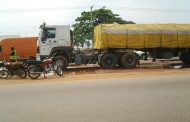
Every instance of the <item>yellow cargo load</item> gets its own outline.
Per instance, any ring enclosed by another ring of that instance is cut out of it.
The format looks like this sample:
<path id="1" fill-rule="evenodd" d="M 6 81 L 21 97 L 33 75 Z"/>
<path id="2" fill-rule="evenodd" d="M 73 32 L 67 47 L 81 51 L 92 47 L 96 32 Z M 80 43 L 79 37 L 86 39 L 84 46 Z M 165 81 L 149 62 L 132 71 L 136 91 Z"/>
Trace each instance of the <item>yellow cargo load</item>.
<path id="1" fill-rule="evenodd" d="M 96 26 L 94 30 L 94 49 L 99 49 L 118 48 L 186 48 L 190 47 L 190 24 L 102 24 L 97 26 Z"/>

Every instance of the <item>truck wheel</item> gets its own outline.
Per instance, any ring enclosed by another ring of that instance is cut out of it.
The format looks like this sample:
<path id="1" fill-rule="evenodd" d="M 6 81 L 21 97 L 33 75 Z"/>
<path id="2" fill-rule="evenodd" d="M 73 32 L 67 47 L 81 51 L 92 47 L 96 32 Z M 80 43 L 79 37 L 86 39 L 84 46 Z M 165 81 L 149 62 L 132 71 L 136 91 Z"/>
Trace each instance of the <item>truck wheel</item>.
<path id="1" fill-rule="evenodd" d="M 68 63 L 67 59 L 63 56 L 58 56 L 56 57 L 55 58 L 54 63 L 59 66 L 62 67 L 63 70 L 66 70 L 68 65 Z"/>
<path id="2" fill-rule="evenodd" d="M 139 60 L 136 54 L 132 53 L 127 53 L 123 54 L 123 56 L 121 58 L 121 63 L 123 67 L 128 68 L 135 68 L 138 63 L 138 59 Z"/>
<path id="3" fill-rule="evenodd" d="M 55 71 L 56 72 L 58 76 L 63 76 L 63 69 L 59 66 L 58 65 Z"/>
<path id="4" fill-rule="evenodd" d="M 190 52 L 182 52 L 180 56 L 179 57 L 182 62 L 186 64 L 190 64 Z"/>
<path id="5" fill-rule="evenodd" d="M 117 59 L 115 55 L 111 54 L 106 54 L 102 56 L 101 61 L 101 67 L 105 69 L 111 69 L 115 68 L 117 63 Z"/>

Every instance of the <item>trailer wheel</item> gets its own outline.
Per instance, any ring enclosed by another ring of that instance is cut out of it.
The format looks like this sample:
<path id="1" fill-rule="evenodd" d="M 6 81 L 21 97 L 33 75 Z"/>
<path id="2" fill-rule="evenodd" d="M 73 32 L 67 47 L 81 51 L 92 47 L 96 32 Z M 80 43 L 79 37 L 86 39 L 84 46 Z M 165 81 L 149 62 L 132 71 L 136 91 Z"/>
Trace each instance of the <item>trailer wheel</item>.
<path id="1" fill-rule="evenodd" d="M 111 54 L 106 54 L 102 56 L 101 61 L 101 65 L 100 66 L 105 69 L 111 69 L 115 68 L 117 63 L 117 59 L 115 55 Z"/>
<path id="2" fill-rule="evenodd" d="M 190 52 L 182 52 L 180 56 L 179 57 L 182 62 L 186 64 L 190 64 Z"/>
<path id="3" fill-rule="evenodd" d="M 56 58 L 55 56 L 54 63 L 59 66 L 64 70 L 66 70 L 68 65 L 68 63 L 67 59 L 63 56 L 57 56 Z"/>
<path id="4" fill-rule="evenodd" d="M 137 56 L 135 53 L 127 53 L 123 54 L 123 56 L 121 58 L 121 63 L 123 67 L 128 68 L 135 68 L 138 63 L 139 58 Z"/>

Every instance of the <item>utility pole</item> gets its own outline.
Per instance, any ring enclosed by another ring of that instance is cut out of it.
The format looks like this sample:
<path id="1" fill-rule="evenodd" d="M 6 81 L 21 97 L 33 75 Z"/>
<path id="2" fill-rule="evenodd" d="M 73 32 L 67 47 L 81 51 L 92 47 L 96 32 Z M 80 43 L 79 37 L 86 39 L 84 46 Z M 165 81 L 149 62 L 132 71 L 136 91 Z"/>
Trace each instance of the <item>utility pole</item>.
<path id="1" fill-rule="evenodd" d="M 93 14 L 92 13 L 93 5 L 90 7 L 91 11 L 91 28 L 93 25 Z"/>
<path id="2" fill-rule="evenodd" d="M 90 8 L 91 12 L 91 25 L 92 31 L 91 29 L 92 33 L 92 48 L 93 46 L 93 14 L 92 12 L 93 8 L 93 4 Z"/>

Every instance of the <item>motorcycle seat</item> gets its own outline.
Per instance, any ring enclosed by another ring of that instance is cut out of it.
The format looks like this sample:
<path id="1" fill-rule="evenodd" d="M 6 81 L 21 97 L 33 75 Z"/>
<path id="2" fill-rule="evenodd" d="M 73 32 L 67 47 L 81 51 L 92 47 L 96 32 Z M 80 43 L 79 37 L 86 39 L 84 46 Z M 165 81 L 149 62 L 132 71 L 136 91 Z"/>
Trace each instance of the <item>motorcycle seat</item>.
<path id="1" fill-rule="evenodd" d="M 8 68 L 19 68 L 23 65 L 22 64 L 21 62 L 16 62 L 12 63 L 8 62 L 5 66 Z"/>
<path id="2" fill-rule="evenodd" d="M 27 63 L 29 65 L 36 65 L 42 63 L 42 61 L 32 60 L 28 60 Z"/>

